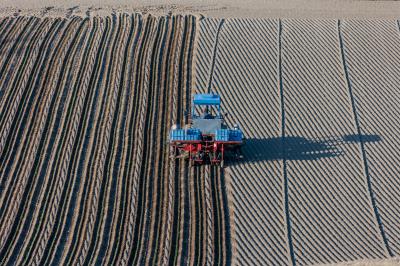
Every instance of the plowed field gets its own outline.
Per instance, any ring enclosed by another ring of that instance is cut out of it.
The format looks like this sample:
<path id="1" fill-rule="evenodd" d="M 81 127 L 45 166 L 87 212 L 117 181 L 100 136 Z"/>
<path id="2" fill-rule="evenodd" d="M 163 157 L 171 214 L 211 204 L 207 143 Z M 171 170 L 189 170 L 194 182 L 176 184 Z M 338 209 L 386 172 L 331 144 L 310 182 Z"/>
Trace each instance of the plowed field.
<path id="1" fill-rule="evenodd" d="M 367 259 L 382 259 L 400 255 L 400 163 L 400 103 L 400 23 L 394 20 L 211 19 L 188 15 L 158 16 L 116 13 L 110 16 L 55 18 L 21 16 L 0 18 L 0 265 L 50 264 L 197 265 L 309 265 Z M 243 161 L 230 163 L 224 168 L 212 166 L 192 167 L 184 159 L 171 159 L 168 143 L 168 133 L 172 124 L 185 124 L 189 121 L 184 111 L 190 110 L 191 95 L 197 92 L 216 92 L 221 94 L 228 124 L 239 123 L 247 138 Z"/>

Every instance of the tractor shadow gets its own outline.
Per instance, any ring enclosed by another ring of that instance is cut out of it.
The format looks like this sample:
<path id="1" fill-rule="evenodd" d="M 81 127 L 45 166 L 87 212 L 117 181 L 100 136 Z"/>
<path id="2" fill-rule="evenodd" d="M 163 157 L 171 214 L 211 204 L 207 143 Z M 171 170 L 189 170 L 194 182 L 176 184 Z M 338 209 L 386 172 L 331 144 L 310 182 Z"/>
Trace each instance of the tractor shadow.
<path id="1" fill-rule="evenodd" d="M 363 143 L 376 142 L 382 141 L 378 135 L 362 135 L 361 137 L 357 134 L 353 135 L 346 135 L 342 137 L 332 137 L 324 139 L 310 139 L 303 137 L 295 136 L 297 137 L 273 138 L 258 139 L 254 138 L 246 139 L 245 144 L 242 148 L 242 152 L 244 157 L 241 162 L 269 161 L 276 160 L 280 160 L 284 159 L 289 160 L 318 160 L 318 159 L 335 157 L 343 155 L 346 149 L 345 145 L 363 142 Z"/>

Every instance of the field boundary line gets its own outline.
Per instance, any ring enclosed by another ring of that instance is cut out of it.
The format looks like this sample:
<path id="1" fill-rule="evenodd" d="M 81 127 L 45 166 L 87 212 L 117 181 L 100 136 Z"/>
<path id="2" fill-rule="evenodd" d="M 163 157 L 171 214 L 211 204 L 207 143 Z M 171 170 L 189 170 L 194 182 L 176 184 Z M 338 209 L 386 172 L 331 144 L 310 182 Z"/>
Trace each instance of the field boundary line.
<path id="1" fill-rule="evenodd" d="M 398 19 L 396 21 L 397 23 L 397 27 L 399 31 L 399 35 L 400 33 L 400 20 Z"/>
<path id="2" fill-rule="evenodd" d="M 372 187 L 372 182 L 369 173 L 366 151 L 362 137 L 362 134 L 356 104 L 353 93 L 352 85 L 349 74 L 345 54 L 345 48 L 341 28 L 341 20 L 339 19 L 337 23 L 339 41 L 341 57 L 342 61 L 343 69 L 345 76 L 346 83 L 348 90 L 348 95 L 351 103 L 353 114 L 354 121 L 357 132 L 358 138 L 360 145 L 361 158 L 363 162 L 364 174 L 365 175 L 368 187 L 368 191 L 370 196 L 371 204 L 373 208 L 377 224 L 379 228 L 384 245 L 389 256 L 393 257 L 394 255 L 389 245 L 388 240 L 385 233 L 383 223 L 381 218 L 379 212 L 376 201 L 375 194 Z"/>
<path id="3" fill-rule="evenodd" d="M 292 232 L 290 215 L 289 204 L 289 184 L 287 172 L 286 154 L 285 139 L 285 115 L 284 94 L 282 72 L 282 21 L 280 18 L 278 21 L 278 75 L 279 89 L 281 104 L 281 138 L 283 159 L 282 162 L 283 169 L 284 189 L 284 206 L 286 227 L 288 243 L 289 252 L 291 263 L 291 265 L 296 266 L 295 256 L 292 239 Z"/>

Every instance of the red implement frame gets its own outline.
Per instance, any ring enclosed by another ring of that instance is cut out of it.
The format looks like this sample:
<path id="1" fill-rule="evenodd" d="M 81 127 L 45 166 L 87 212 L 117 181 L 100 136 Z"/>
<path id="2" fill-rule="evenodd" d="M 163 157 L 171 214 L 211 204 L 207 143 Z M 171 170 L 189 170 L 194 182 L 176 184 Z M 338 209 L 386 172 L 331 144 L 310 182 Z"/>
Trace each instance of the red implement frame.
<path id="1" fill-rule="evenodd" d="M 178 158 L 183 155 L 187 155 L 192 165 L 202 165 L 206 164 L 219 165 L 224 166 L 225 154 L 228 151 L 235 150 L 243 143 L 240 141 L 224 141 L 204 140 L 202 141 L 171 141 L 171 147 L 173 148 L 173 152 L 176 158 Z"/>

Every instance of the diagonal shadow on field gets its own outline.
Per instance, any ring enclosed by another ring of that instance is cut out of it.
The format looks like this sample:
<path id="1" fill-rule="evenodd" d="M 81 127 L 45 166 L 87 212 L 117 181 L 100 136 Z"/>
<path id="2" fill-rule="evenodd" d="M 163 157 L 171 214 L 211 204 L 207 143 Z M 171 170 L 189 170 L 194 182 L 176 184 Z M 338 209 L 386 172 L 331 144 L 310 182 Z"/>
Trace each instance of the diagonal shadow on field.
<path id="1" fill-rule="evenodd" d="M 382 139 L 377 135 L 362 135 L 361 137 L 357 134 L 352 135 L 346 135 L 342 137 L 332 137 L 321 139 L 313 139 L 297 136 L 289 136 L 284 138 L 264 138 L 266 139 L 254 138 L 246 139 L 245 144 L 242 148 L 242 152 L 244 156 L 242 162 L 257 161 L 263 161 L 284 159 L 289 160 L 314 160 L 339 156 L 344 153 L 344 145 L 349 145 L 352 143 L 357 143 L 361 141 L 365 142 L 377 142 Z"/>

